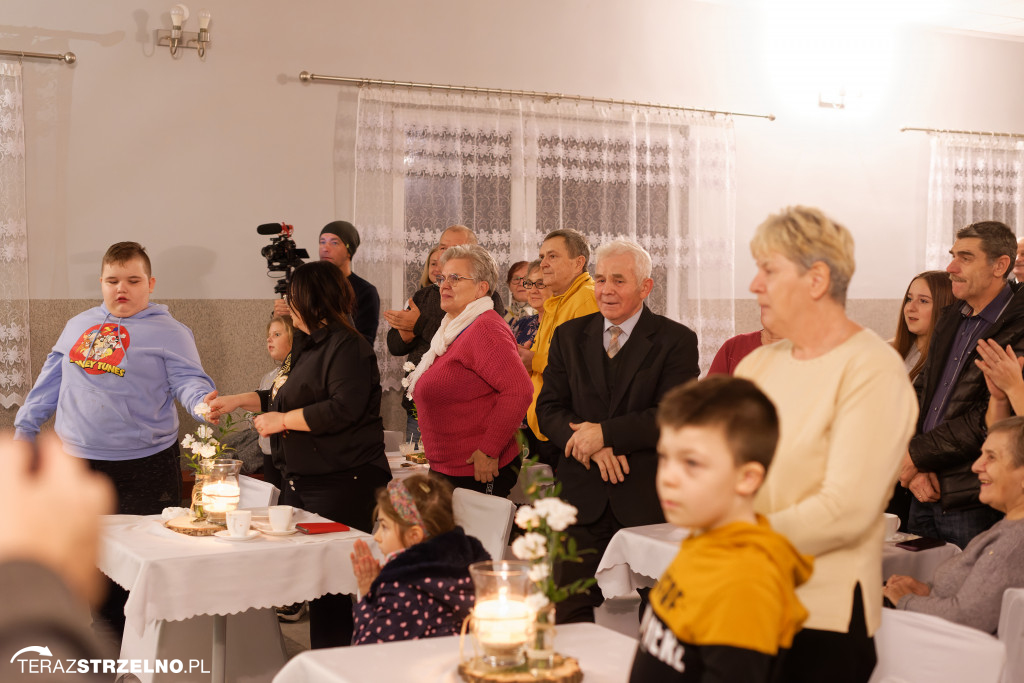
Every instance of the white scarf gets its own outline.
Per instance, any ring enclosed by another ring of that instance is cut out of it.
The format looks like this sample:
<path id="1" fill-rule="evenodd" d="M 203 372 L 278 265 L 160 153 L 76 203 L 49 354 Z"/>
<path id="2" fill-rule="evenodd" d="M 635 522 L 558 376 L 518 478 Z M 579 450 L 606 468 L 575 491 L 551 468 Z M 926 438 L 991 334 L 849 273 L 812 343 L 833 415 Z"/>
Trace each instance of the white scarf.
<path id="1" fill-rule="evenodd" d="M 459 315 L 453 318 L 450 314 L 446 314 L 431 341 L 429 350 L 422 357 L 418 365 L 408 377 L 407 396 L 411 401 L 414 388 L 419 379 L 431 366 L 435 360 L 446 352 L 450 344 L 480 315 L 494 307 L 493 300 L 488 294 L 469 303 Z"/>

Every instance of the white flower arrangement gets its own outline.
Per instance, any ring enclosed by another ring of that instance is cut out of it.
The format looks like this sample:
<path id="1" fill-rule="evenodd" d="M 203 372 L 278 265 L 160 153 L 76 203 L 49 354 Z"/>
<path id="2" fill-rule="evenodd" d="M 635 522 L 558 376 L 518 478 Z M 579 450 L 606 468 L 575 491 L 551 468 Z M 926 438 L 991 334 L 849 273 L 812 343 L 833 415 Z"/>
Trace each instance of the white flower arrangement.
<path id="1" fill-rule="evenodd" d="M 520 507 L 515 514 L 515 525 L 527 532 L 513 541 L 511 548 L 515 557 L 531 562 L 529 577 L 538 590 L 528 600 L 535 611 L 584 591 L 596 582 L 593 578 L 581 579 L 560 588 L 555 581 L 552 570 L 555 562 L 580 562 L 579 556 L 574 539 L 564 533 L 577 519 L 577 508 L 558 498 L 562 486 L 548 477 L 535 477 L 526 491 L 531 504 Z M 524 461 L 524 467 L 537 461 L 535 457 Z M 593 552 L 591 549 L 579 552 Z"/>
<path id="2" fill-rule="evenodd" d="M 213 426 L 204 423 L 199 425 L 193 433 L 186 434 L 180 443 L 182 449 L 186 452 L 184 456 L 190 468 L 197 473 L 202 469 L 202 460 L 217 458 L 221 456 L 226 452 L 234 449 L 223 444 L 221 440 L 238 429 L 233 417 L 229 414 L 224 417 L 224 424 L 218 427 L 218 435 L 221 439 L 215 438 Z M 198 417 L 206 417 L 209 413 L 211 408 L 205 403 L 199 403 L 193 411 Z"/>

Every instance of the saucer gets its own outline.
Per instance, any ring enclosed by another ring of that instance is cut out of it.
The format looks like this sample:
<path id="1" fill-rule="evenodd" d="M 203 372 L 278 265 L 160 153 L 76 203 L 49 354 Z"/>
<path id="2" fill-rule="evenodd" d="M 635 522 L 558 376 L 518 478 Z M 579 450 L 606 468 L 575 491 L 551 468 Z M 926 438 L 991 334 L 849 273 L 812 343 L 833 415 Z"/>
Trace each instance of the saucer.
<path id="1" fill-rule="evenodd" d="M 251 541 L 260 535 L 259 531 L 255 529 L 250 529 L 247 535 L 242 537 L 238 537 L 230 535 L 229 531 L 225 529 L 214 533 L 214 536 L 222 540 L 237 542 Z"/>
<path id="2" fill-rule="evenodd" d="M 290 528 L 283 531 L 274 531 L 268 522 L 253 522 L 253 527 L 265 535 L 274 536 L 284 536 L 291 535 L 297 532 L 298 530 L 294 522 L 292 524 Z"/>

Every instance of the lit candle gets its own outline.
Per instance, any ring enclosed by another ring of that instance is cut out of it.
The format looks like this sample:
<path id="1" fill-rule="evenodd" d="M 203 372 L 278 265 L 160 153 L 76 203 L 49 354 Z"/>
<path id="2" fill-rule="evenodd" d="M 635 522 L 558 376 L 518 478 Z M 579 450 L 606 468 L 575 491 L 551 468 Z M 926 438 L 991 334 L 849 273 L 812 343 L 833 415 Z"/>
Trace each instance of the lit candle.
<path id="1" fill-rule="evenodd" d="M 203 487 L 203 503 L 207 512 L 224 513 L 237 509 L 240 497 L 240 489 L 237 484 L 230 482 L 207 483 Z"/>
<path id="2" fill-rule="evenodd" d="M 525 602 L 499 598 L 478 602 L 474 608 L 474 616 L 476 624 L 476 635 L 482 645 L 498 649 L 517 648 L 527 641 L 531 613 Z"/>

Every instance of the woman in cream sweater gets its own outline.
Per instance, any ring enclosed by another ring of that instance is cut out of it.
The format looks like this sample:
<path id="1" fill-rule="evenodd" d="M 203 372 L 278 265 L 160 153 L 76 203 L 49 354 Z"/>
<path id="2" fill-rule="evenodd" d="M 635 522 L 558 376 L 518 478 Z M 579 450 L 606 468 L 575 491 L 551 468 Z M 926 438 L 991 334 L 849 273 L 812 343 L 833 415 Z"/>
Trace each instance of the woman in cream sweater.
<path id="1" fill-rule="evenodd" d="M 787 536 L 799 551 L 815 556 L 815 573 L 797 592 L 810 615 L 786 660 L 783 681 L 867 682 L 876 660 L 872 636 L 880 621 L 883 514 L 919 410 L 900 355 L 874 333 L 851 321 L 845 314 L 846 290 L 854 270 L 853 241 L 849 232 L 816 209 L 795 206 L 768 218 L 757 230 L 750 246 L 758 268 L 749 290 L 757 295 L 765 325 L 785 341 L 756 350 L 741 362 L 735 374 L 755 381 L 776 405 L 780 419 L 780 439 L 771 470 L 755 501 L 755 509 L 768 517 L 774 529 Z"/>

